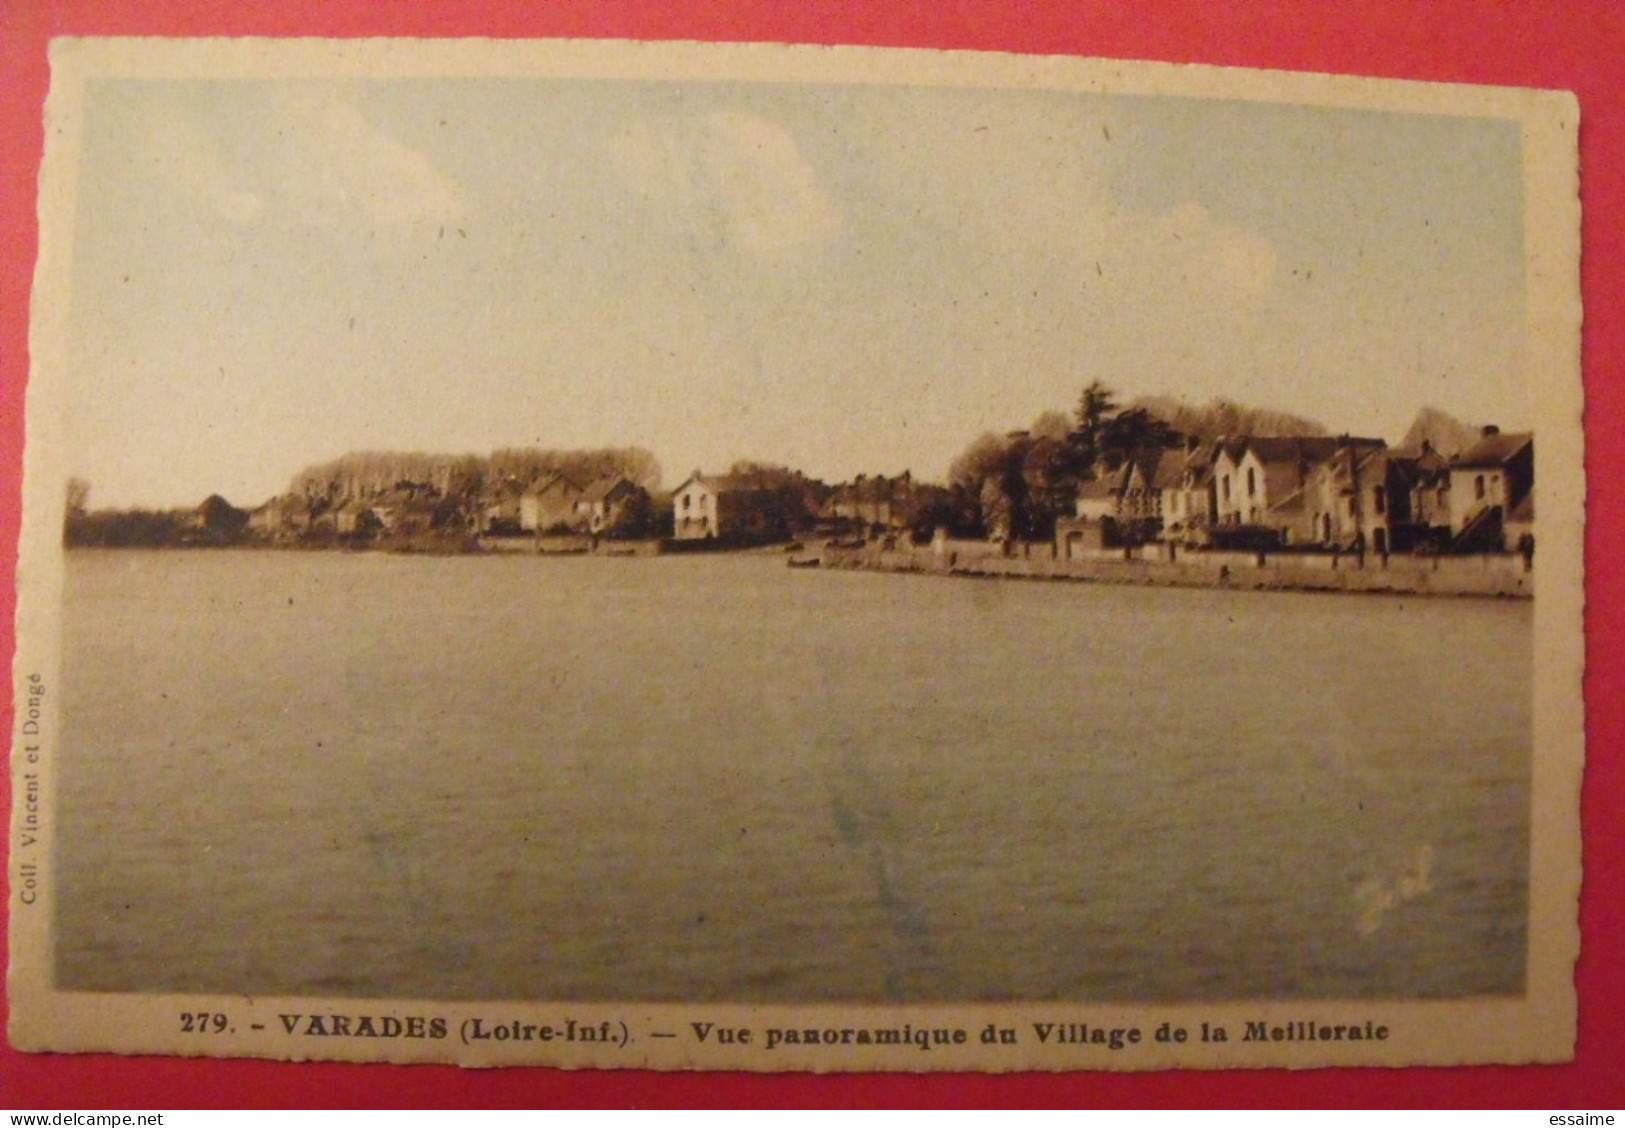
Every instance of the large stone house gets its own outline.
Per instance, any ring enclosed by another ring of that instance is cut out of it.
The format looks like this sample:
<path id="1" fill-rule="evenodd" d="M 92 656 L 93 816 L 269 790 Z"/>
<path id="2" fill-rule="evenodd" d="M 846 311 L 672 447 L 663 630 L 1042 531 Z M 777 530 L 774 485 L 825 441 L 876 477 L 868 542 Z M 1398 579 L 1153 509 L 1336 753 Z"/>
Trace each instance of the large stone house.
<path id="1" fill-rule="evenodd" d="M 1127 462 L 1113 469 L 1102 471 L 1079 488 L 1075 503 L 1075 515 L 1078 520 L 1101 523 L 1119 521 L 1131 473 L 1131 467 Z"/>
<path id="2" fill-rule="evenodd" d="M 1163 490 L 1162 501 L 1163 535 L 1165 539 L 1190 543 L 1202 541 L 1216 519 L 1214 466 L 1219 450 L 1218 441 L 1188 443 L 1180 463 L 1177 478 Z"/>
<path id="3" fill-rule="evenodd" d="M 527 491 L 521 483 L 511 480 L 504 480 L 488 488 L 481 500 L 477 516 L 477 530 L 483 533 L 514 533 L 521 527 L 524 507 L 523 499 Z"/>
<path id="4" fill-rule="evenodd" d="M 1369 550 L 1383 555 L 1413 548 L 1424 536 L 1413 518 L 1414 489 L 1425 459 L 1430 466 L 1437 456 L 1361 446 L 1342 446 L 1310 472 L 1305 491 L 1310 513 L 1310 538 L 1319 545 L 1342 550 Z"/>
<path id="5" fill-rule="evenodd" d="M 1166 493 L 1180 484 L 1187 458 L 1187 452 L 1179 449 L 1146 448 L 1134 452 L 1113 467 L 1101 467 L 1095 478 L 1080 487 L 1075 504 L 1075 514 L 1078 519 L 1100 521 L 1111 520 L 1123 526 L 1139 523 L 1159 523 L 1164 519 Z"/>
<path id="6" fill-rule="evenodd" d="M 1102 465 L 1093 479 L 1080 486 L 1074 505 L 1074 517 L 1057 520 L 1056 533 L 1058 552 L 1071 556 L 1077 548 L 1097 548 L 1142 543 L 1157 538 L 1162 532 L 1171 495 L 1182 483 L 1192 451 L 1181 449 L 1143 448 L 1132 453 L 1114 466 Z"/>
<path id="7" fill-rule="evenodd" d="M 837 486 L 826 508 L 834 519 L 862 526 L 896 530 L 906 527 L 913 515 L 916 499 L 911 473 L 907 471 L 893 479 L 883 475 L 868 476 L 860 474 L 850 483 Z"/>
<path id="8" fill-rule="evenodd" d="M 1516 540 L 1508 544 L 1507 527 L 1510 519 L 1519 525 L 1519 536 L 1532 531 L 1534 462 L 1533 434 L 1527 432 L 1502 434 L 1494 427 L 1485 427 L 1481 439 L 1451 461 L 1449 485 L 1451 546 L 1455 551 L 1505 551 L 1518 547 Z"/>
<path id="9" fill-rule="evenodd" d="M 578 524 L 576 507 L 584 493 L 584 489 L 560 474 L 554 473 L 534 483 L 519 496 L 517 519 L 519 528 L 528 532 L 545 532 L 561 529 L 574 529 Z"/>
<path id="10" fill-rule="evenodd" d="M 1127 460 L 1128 473 L 1121 502 L 1119 518 L 1125 525 L 1138 525 L 1147 530 L 1159 531 L 1164 523 L 1167 493 L 1178 486 L 1182 476 L 1187 454 L 1183 449 L 1152 449 L 1137 450 Z"/>
<path id="11" fill-rule="evenodd" d="M 783 491 L 759 487 L 747 479 L 725 476 L 708 476 L 697 471 L 675 489 L 672 497 L 675 538 L 679 540 L 715 540 L 738 543 L 758 543 L 781 539 L 789 534 Z"/>
<path id="12" fill-rule="evenodd" d="M 574 502 L 573 510 L 577 527 L 595 536 L 612 531 L 634 505 L 648 502 L 648 492 L 622 476 L 615 476 L 598 480 L 584 489 Z"/>
<path id="13" fill-rule="evenodd" d="M 1441 545 L 1447 544 L 1450 537 L 1451 515 L 1450 468 L 1448 460 L 1438 453 L 1429 442 L 1424 441 L 1415 466 L 1415 476 L 1411 488 L 1411 519 L 1426 538 Z"/>
<path id="14" fill-rule="evenodd" d="M 1314 469 L 1344 448 L 1356 458 L 1386 445 L 1379 439 L 1317 437 L 1297 438 L 1251 437 L 1221 444 L 1214 466 L 1216 523 L 1220 526 L 1264 531 L 1284 544 L 1297 544 L 1316 540 L 1315 512 L 1305 491 Z"/>

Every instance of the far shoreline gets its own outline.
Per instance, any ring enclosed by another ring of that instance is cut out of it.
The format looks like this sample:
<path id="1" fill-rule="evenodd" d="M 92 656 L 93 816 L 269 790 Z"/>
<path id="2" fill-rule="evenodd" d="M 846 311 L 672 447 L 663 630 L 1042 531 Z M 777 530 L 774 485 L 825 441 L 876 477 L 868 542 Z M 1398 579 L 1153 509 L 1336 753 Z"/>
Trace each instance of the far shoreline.
<path id="1" fill-rule="evenodd" d="M 1533 564 L 1516 555 L 1460 557 L 1411 555 L 1378 558 L 1371 554 L 1187 551 L 1174 561 L 1139 558 L 1120 553 L 1113 558 L 1063 559 L 1042 541 L 1015 547 L 1007 553 L 998 543 L 963 541 L 901 547 L 834 539 L 813 546 L 800 539 L 757 544 L 657 540 L 601 541 L 595 546 L 538 543 L 533 537 L 486 537 L 464 543 L 356 544 L 269 543 L 65 546 L 68 555 L 127 552 L 239 552 L 442 557 L 624 560 L 700 556 L 782 558 L 793 570 L 868 572 L 963 579 L 1169 587 L 1245 592 L 1292 592 L 1335 595 L 1369 595 L 1533 601 Z"/>

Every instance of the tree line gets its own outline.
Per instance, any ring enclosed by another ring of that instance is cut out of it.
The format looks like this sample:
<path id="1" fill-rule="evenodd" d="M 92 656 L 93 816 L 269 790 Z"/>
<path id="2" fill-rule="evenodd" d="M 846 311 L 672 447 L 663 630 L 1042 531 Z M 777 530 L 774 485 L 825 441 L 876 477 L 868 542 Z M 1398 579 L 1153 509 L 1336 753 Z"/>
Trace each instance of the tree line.
<path id="1" fill-rule="evenodd" d="M 923 539 L 942 526 L 957 536 L 1042 540 L 1052 538 L 1056 520 L 1073 512 L 1080 488 L 1100 474 L 1112 471 L 1139 450 L 1175 448 L 1186 440 L 1260 433 L 1288 436 L 1326 434 L 1314 420 L 1218 400 L 1199 408 L 1170 398 L 1143 399 L 1124 405 L 1113 388 L 1096 379 L 1083 389 L 1071 413 L 1045 411 L 1027 429 L 979 435 L 950 463 L 946 486 L 911 481 L 901 499 L 902 523 Z M 295 473 L 281 500 L 320 515 L 350 503 L 405 497 L 433 506 L 433 532 L 460 536 L 482 527 L 480 514 L 497 496 L 511 496 L 557 473 L 581 486 L 620 475 L 654 497 L 649 524 L 654 534 L 669 533 L 670 515 L 659 491 L 662 468 L 652 452 L 640 447 L 568 450 L 506 447 L 487 456 L 358 451 Z M 196 510 L 88 511 L 88 485 L 77 479 L 70 485 L 65 536 L 70 545 L 156 546 L 217 541 L 231 522 L 198 522 Z M 787 528 L 796 533 L 813 531 L 838 489 L 780 464 L 741 460 L 727 474 L 773 496 Z"/>

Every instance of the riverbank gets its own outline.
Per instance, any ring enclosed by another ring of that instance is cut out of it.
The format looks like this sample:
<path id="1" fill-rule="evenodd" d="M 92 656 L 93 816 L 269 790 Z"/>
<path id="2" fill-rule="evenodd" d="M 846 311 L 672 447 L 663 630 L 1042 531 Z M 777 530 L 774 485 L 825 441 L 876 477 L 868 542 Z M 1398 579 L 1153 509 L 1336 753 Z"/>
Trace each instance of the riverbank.
<path id="1" fill-rule="evenodd" d="M 1169 561 L 1122 554 L 1060 559 L 1049 545 L 1029 545 L 1025 554 L 1002 555 L 977 542 L 950 542 L 919 548 L 845 547 L 824 546 L 817 555 L 820 567 L 976 577 L 1215 588 L 1518 598 L 1533 598 L 1535 574 L 1520 555 L 1362 557 L 1324 553 L 1262 553 L 1190 550 Z"/>
<path id="2" fill-rule="evenodd" d="M 503 536 L 484 535 L 473 541 L 471 551 L 489 554 L 521 554 L 551 556 L 589 555 L 603 557 L 648 557 L 665 555 L 730 554 L 780 555 L 802 549 L 799 541 L 777 541 L 764 544 L 745 544 L 706 539 L 687 540 L 668 538 L 651 538 L 632 540 L 611 539 L 578 534 Z"/>
<path id="3" fill-rule="evenodd" d="M 617 540 L 572 534 L 545 535 L 539 536 L 526 534 L 505 536 L 482 535 L 473 542 L 475 551 L 490 554 L 523 554 L 553 556 L 586 555 L 621 557 L 645 557 L 659 555 L 664 551 L 662 541 L 655 539 Z"/>

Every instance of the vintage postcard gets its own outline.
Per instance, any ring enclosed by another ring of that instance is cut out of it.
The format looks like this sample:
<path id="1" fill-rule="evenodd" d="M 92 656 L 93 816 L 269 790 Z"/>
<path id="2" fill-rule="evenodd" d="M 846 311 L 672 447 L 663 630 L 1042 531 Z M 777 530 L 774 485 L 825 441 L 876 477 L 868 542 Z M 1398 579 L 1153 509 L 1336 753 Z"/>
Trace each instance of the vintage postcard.
<path id="1" fill-rule="evenodd" d="M 27 414 L 9 865 L 11 1041 L 21 1049 L 505 1065 L 793 1070 L 1069 1070 L 1552 1062 L 1573 1056 L 1582 733 L 1582 473 L 1577 106 L 1569 94 L 1062 58 L 810 47 L 592 42 L 64 40 L 53 44 Z"/>

